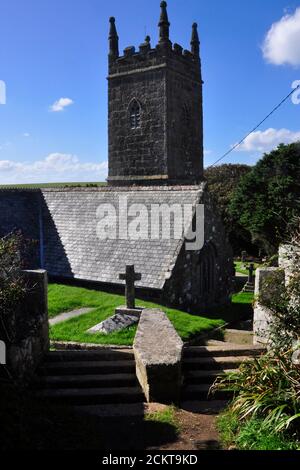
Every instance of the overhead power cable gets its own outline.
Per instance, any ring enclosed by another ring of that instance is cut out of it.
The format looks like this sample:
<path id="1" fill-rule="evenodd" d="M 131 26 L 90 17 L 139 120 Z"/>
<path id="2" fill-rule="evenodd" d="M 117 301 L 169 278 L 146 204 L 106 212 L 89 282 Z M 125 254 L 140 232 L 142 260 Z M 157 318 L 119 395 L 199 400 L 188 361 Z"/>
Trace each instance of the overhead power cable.
<path id="1" fill-rule="evenodd" d="M 299 85 L 291 91 L 278 105 L 274 107 L 270 113 L 261 121 L 244 137 L 222 156 L 215 162 L 211 165 L 208 168 L 208 169 L 216 165 L 231 153 L 237 148 L 254 132 L 273 114 L 289 99 L 291 95 L 293 95 L 299 88 L 300 90 L 300 85 Z"/>

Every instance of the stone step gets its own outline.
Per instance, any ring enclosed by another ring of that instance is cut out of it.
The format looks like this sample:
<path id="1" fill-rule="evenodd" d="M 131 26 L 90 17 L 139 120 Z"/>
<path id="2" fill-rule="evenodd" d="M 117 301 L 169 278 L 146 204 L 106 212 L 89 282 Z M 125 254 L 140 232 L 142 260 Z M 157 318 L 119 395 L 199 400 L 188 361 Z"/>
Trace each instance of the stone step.
<path id="1" fill-rule="evenodd" d="M 216 357 L 239 356 L 249 356 L 253 357 L 261 354 L 265 351 L 263 348 L 244 345 L 228 345 L 225 343 L 221 346 L 193 346 L 185 348 L 183 352 L 184 358 L 193 357 Z"/>
<path id="2" fill-rule="evenodd" d="M 239 345 L 244 345 L 244 347 L 252 348 L 254 350 L 255 350 L 253 346 L 253 337 L 254 339 L 253 331 L 242 330 L 234 329 L 226 329 L 224 333 L 224 340 L 230 343 L 241 344 Z M 260 349 L 256 347 L 257 353 L 258 354 L 251 354 L 254 355 L 258 355 L 262 354 L 267 351 L 261 347 Z"/>
<path id="3" fill-rule="evenodd" d="M 183 370 L 222 370 L 235 369 L 239 367 L 241 363 L 252 359 L 247 356 L 229 356 L 225 357 L 188 357 L 183 359 Z"/>
<path id="4" fill-rule="evenodd" d="M 213 384 L 217 378 L 217 377 L 224 376 L 229 373 L 238 371 L 238 369 L 227 369 L 226 371 L 218 370 L 190 370 L 186 371 L 184 378 L 185 380 L 185 384 L 187 385 L 198 384 Z"/>
<path id="5" fill-rule="evenodd" d="M 38 398 L 49 400 L 59 405 L 72 405 L 74 406 L 89 405 L 121 403 L 127 404 L 128 403 L 136 403 L 144 401 L 144 396 L 140 387 L 114 387 L 112 388 L 91 388 L 83 389 L 85 388 L 55 389 L 48 389 L 35 392 L 35 396 Z"/>
<path id="6" fill-rule="evenodd" d="M 228 400 L 233 397 L 233 393 L 228 391 L 218 391 L 214 394 L 210 394 L 211 384 L 200 384 L 196 385 L 188 385 L 183 387 L 182 394 L 182 400 L 193 400 L 197 401 L 208 400 Z"/>
<path id="7" fill-rule="evenodd" d="M 49 375 L 54 375 L 58 376 L 65 375 L 72 375 L 70 376 L 79 375 L 107 374 L 120 373 L 135 373 L 135 360 L 122 360 L 120 361 L 80 361 L 72 362 L 74 361 L 56 362 L 45 362 L 38 370 L 38 375 L 48 376 Z"/>
<path id="8" fill-rule="evenodd" d="M 67 362 L 90 361 L 113 361 L 130 360 L 134 360 L 134 354 L 132 349 L 105 349 L 93 350 L 70 350 L 52 351 L 47 354 L 46 358 L 46 362 Z"/>
<path id="9" fill-rule="evenodd" d="M 116 373 L 112 374 L 74 375 L 51 376 L 38 377 L 33 386 L 37 389 L 53 389 L 57 388 L 61 389 L 66 388 L 98 388 L 102 387 L 104 388 L 133 386 L 137 385 L 136 374 Z"/>

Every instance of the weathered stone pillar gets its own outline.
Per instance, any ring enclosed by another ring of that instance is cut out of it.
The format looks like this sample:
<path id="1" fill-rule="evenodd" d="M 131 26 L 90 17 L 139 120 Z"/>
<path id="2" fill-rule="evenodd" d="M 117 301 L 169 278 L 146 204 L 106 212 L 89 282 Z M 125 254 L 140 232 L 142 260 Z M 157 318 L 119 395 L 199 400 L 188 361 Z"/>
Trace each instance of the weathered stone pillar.
<path id="1" fill-rule="evenodd" d="M 278 262 L 280 267 L 285 270 L 285 277 L 286 285 L 288 284 L 291 278 L 295 273 L 300 272 L 300 247 L 298 246 L 286 244 L 287 245 L 280 245 L 279 250 L 279 257 Z"/>
<path id="2" fill-rule="evenodd" d="M 156 402 L 170 404 L 179 402 L 182 382 L 181 365 L 183 343 L 173 326 L 164 312 L 157 309 L 145 309 L 142 313 L 138 328 L 134 342 L 134 351 L 136 363 L 136 374 L 145 394 L 147 402 Z"/>

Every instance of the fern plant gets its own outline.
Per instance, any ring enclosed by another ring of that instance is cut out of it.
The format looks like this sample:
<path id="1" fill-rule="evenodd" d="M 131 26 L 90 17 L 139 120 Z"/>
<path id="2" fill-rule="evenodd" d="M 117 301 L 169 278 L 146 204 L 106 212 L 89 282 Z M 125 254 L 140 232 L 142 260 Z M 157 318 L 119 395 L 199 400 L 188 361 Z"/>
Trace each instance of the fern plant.
<path id="1" fill-rule="evenodd" d="M 238 372 L 228 373 L 224 378 L 218 378 L 212 387 L 211 392 L 213 393 L 217 390 L 225 390 L 234 392 L 235 397 L 231 405 L 231 410 L 242 421 L 254 416 L 263 417 L 266 423 L 272 423 L 275 431 L 278 432 L 285 430 L 290 430 L 291 428 L 300 429 L 300 371 L 296 368 L 291 368 L 291 359 L 292 351 L 290 350 L 279 357 L 269 353 L 250 362 L 244 362 L 241 366 Z"/>

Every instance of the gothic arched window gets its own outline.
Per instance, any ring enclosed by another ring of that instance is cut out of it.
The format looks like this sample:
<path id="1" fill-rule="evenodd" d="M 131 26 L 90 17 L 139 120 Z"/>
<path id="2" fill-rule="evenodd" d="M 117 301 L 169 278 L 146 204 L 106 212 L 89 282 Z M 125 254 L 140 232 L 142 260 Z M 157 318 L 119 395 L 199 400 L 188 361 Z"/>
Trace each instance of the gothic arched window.
<path id="1" fill-rule="evenodd" d="M 129 111 L 130 125 L 131 129 L 136 129 L 141 127 L 141 109 L 140 105 L 137 100 L 133 100 L 131 104 L 130 105 Z"/>
<path id="2" fill-rule="evenodd" d="M 217 253 L 215 248 L 213 244 L 209 242 L 203 249 L 200 254 L 198 269 L 198 276 L 200 292 L 201 296 L 209 294 L 213 292 L 216 286 L 216 271 Z"/>

